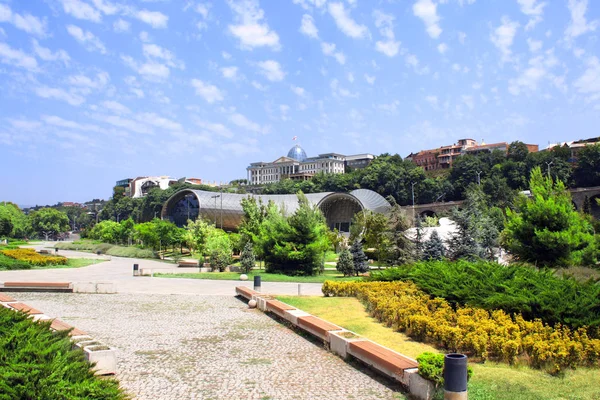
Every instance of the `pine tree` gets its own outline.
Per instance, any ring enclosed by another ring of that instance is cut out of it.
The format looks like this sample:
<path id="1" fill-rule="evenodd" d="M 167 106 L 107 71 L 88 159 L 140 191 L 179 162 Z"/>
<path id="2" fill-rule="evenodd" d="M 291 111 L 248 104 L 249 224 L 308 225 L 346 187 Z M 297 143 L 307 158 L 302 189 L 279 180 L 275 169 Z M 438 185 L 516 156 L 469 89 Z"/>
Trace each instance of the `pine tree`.
<path id="1" fill-rule="evenodd" d="M 359 273 L 364 273 L 369 271 L 369 265 L 368 267 L 367 257 L 364 252 L 361 243 L 357 238 L 353 243 L 350 249 L 350 254 L 351 252 L 353 263 L 355 275 L 356 273 L 357 277 Z"/>
<path id="2" fill-rule="evenodd" d="M 352 255 L 348 249 L 344 249 L 340 254 L 336 268 L 338 271 L 344 274 L 344 276 L 352 276 L 354 273 L 354 266 L 353 259 Z"/>
<path id="3" fill-rule="evenodd" d="M 249 273 L 255 265 L 255 255 L 254 255 L 252 243 L 248 241 L 244 247 L 242 252 L 240 256 L 240 261 L 242 269 L 245 273 Z"/>
<path id="4" fill-rule="evenodd" d="M 445 255 L 445 248 L 442 240 L 436 229 L 431 234 L 429 239 L 424 243 L 423 256 L 423 260 L 442 260 Z"/>

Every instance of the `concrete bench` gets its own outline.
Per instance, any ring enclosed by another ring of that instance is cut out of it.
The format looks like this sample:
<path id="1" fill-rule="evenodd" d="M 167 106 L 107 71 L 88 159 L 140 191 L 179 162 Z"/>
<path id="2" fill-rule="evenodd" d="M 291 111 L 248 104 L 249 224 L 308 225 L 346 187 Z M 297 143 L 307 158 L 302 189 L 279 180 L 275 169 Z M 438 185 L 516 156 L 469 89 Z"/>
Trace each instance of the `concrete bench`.
<path id="1" fill-rule="evenodd" d="M 305 316 L 297 318 L 297 322 L 299 327 L 320 338 L 324 340 L 324 341 L 328 341 L 328 332 L 341 330 L 344 329 L 334 324 L 333 324 L 311 315 L 312 316 Z"/>
<path id="2" fill-rule="evenodd" d="M 348 343 L 348 353 L 360 360 L 391 377 L 399 380 L 404 384 L 408 385 L 404 378 L 404 371 L 418 368 L 418 362 L 392 350 L 370 341 L 365 341 L 356 341 Z"/>
<path id="3" fill-rule="evenodd" d="M 57 319 L 53 319 L 50 328 L 56 331 L 61 331 L 65 330 L 74 329 L 68 334 L 71 336 L 78 336 L 87 335 L 87 333 L 79 329 L 75 328 L 68 324 L 64 322 Z"/>
<path id="4" fill-rule="evenodd" d="M 180 260 L 178 263 L 178 267 L 182 268 L 191 267 L 196 267 L 196 269 L 199 265 L 199 264 L 198 260 Z"/>
<path id="5" fill-rule="evenodd" d="M 236 294 L 246 298 L 247 300 L 251 300 L 254 295 L 258 295 L 259 293 L 255 291 L 254 290 L 244 286 L 239 286 L 235 288 L 236 292 Z"/>
<path id="6" fill-rule="evenodd" d="M 295 310 L 296 308 L 280 301 L 276 300 L 267 300 L 266 303 L 266 310 L 274 313 L 283 318 L 285 318 L 285 312 L 288 310 Z"/>
<path id="7" fill-rule="evenodd" d="M 23 292 L 73 292 L 72 286 L 70 282 L 4 282 L 3 287 L 0 287 L 0 291 Z"/>
<path id="8" fill-rule="evenodd" d="M 8 306 L 18 311 L 20 311 L 31 315 L 42 314 L 44 314 L 42 312 L 38 310 L 23 303 L 17 303 L 19 302 L 15 303 L 12 303 L 8 304 Z"/>

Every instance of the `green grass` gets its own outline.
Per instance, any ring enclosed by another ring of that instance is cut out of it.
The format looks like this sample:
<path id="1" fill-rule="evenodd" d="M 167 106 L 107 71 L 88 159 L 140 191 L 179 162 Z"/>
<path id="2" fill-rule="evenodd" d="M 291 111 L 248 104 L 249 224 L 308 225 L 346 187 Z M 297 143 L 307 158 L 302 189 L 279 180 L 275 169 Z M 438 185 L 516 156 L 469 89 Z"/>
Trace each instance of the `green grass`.
<path id="1" fill-rule="evenodd" d="M 491 362 L 481 363 L 470 363 L 474 371 L 473 378 L 469 381 L 469 400 L 557 400 L 570 399 L 585 400 L 600 399 L 600 370 L 596 369 L 582 368 L 566 371 L 563 377 L 555 377 L 541 371 L 522 366 L 512 367 L 506 364 Z M 329 297 L 302 297 L 278 296 L 279 300 L 357 333 L 385 346 L 414 358 L 424 351 L 441 352 L 430 345 L 414 341 L 403 334 L 385 326 L 368 316 L 362 304 L 355 298 Z"/>
<path id="2" fill-rule="evenodd" d="M 311 276 L 290 276 L 284 275 L 255 271 L 248 274 L 249 280 L 252 280 L 255 275 L 260 275 L 263 282 L 288 282 L 311 283 L 321 283 L 326 280 L 345 281 L 361 280 L 361 277 L 345 277 L 336 271 L 325 271 L 323 275 Z M 169 278 L 205 279 L 210 280 L 239 280 L 240 273 L 220 272 L 211 272 L 207 273 L 185 274 L 155 274 L 154 277 Z"/>

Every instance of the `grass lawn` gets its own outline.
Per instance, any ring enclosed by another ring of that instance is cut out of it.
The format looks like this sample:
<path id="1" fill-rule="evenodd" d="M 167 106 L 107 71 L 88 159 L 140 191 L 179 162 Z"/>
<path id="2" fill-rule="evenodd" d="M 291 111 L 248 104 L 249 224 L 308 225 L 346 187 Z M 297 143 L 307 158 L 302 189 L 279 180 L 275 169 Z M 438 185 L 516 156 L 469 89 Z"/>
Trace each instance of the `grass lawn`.
<path id="1" fill-rule="evenodd" d="M 79 268 L 100 263 L 108 260 L 98 259 L 93 259 L 73 258 L 69 258 L 66 265 L 52 265 L 41 267 L 43 266 L 35 266 L 31 269 L 56 269 L 75 268 Z"/>
<path id="2" fill-rule="evenodd" d="M 281 274 L 277 274 L 255 271 L 248 274 L 249 280 L 252 281 L 255 275 L 260 275 L 263 282 L 287 282 L 310 283 L 321 283 L 326 280 L 347 281 L 360 280 L 362 277 L 345 277 L 337 271 L 332 271 L 326 270 L 323 275 L 311 276 L 289 276 Z M 207 273 L 185 274 L 155 274 L 154 277 L 169 278 L 205 279 L 210 280 L 239 280 L 240 273 L 232 272 L 211 272 Z"/>
<path id="3" fill-rule="evenodd" d="M 600 399 L 600 369 L 579 368 L 565 373 L 564 377 L 553 377 L 546 373 L 523 366 L 513 367 L 501 363 L 488 362 L 484 364 L 472 363 L 474 374 L 469 383 L 469 400 L 548 400 L 571 399 L 585 400 Z M 329 297 L 304 297 L 278 296 L 280 300 L 366 337 L 378 343 L 414 358 L 424 351 L 440 352 L 430 345 L 414 341 L 403 334 L 386 327 L 373 318 L 369 317 L 361 303 L 355 298 Z"/>

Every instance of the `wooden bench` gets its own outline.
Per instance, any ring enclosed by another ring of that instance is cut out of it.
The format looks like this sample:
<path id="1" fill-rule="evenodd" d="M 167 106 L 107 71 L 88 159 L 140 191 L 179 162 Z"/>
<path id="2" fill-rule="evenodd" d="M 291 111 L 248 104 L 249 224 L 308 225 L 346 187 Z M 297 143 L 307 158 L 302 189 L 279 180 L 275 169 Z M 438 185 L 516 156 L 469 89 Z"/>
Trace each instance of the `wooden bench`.
<path id="1" fill-rule="evenodd" d="M 270 300 L 266 301 L 266 307 L 267 311 L 269 311 L 273 312 L 281 317 L 284 317 L 285 311 L 288 310 L 295 310 L 296 308 L 294 307 L 277 300 Z"/>
<path id="2" fill-rule="evenodd" d="M 50 328 L 57 331 L 60 331 L 72 329 L 72 331 L 68 334 L 71 336 L 76 336 L 87 335 L 87 333 L 64 322 L 57 319 L 53 319 Z"/>
<path id="3" fill-rule="evenodd" d="M 344 329 L 336 325 L 320 319 L 314 316 L 304 316 L 302 317 L 298 317 L 298 326 L 320 338 L 326 341 L 328 340 L 328 332 L 331 331 L 341 330 Z"/>
<path id="4" fill-rule="evenodd" d="M 253 298 L 251 297 L 254 295 L 260 294 L 259 293 L 247 287 L 243 286 L 239 286 L 235 288 L 237 294 L 242 296 L 249 300 Z"/>
<path id="5" fill-rule="evenodd" d="M 386 373 L 390 373 L 398 376 L 402 376 L 405 370 L 409 369 L 418 368 L 418 363 L 411 359 L 371 341 L 357 341 L 348 343 L 348 352 L 355 357 L 364 362 Z"/>
<path id="6" fill-rule="evenodd" d="M 38 310 L 23 303 L 12 303 L 8 304 L 8 306 L 16 310 L 33 315 L 38 314 L 43 314 L 42 312 Z"/>
<path id="7" fill-rule="evenodd" d="M 0 287 L 0 291 L 23 292 L 74 292 L 70 282 L 4 282 L 4 286 Z"/>
<path id="8" fill-rule="evenodd" d="M 12 302 L 16 301 L 11 297 L 3 294 L 0 294 L 0 302 Z"/>
<path id="9" fill-rule="evenodd" d="M 178 263 L 178 267 L 184 267 L 182 268 L 189 267 L 197 267 L 199 266 L 199 262 L 196 260 L 180 260 Z"/>

